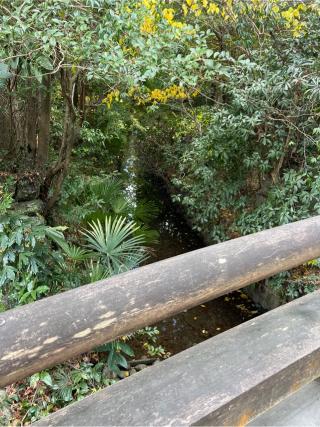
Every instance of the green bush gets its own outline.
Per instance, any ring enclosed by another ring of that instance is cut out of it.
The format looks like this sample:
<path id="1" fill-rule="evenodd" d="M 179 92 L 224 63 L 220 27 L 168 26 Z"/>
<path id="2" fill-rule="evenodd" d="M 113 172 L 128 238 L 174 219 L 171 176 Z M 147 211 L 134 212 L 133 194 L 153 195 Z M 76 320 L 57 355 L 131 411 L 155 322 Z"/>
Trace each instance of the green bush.
<path id="1" fill-rule="evenodd" d="M 2 194 L 0 204 L 0 279 L 0 293 L 3 309 L 12 307 L 34 301 L 50 293 L 50 286 L 52 271 L 57 260 L 55 251 L 52 251 L 51 242 L 53 238 L 63 238 L 61 231 L 61 227 L 50 227 L 39 223 L 38 219 L 26 216 L 22 216 L 11 208 L 12 197 L 2 189 Z"/>

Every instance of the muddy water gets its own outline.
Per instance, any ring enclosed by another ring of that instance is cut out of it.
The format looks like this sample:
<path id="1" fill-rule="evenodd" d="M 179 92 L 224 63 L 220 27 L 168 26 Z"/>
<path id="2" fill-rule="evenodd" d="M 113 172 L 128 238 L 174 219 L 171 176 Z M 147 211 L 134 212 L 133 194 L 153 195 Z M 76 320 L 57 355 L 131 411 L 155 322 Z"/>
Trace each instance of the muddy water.
<path id="1" fill-rule="evenodd" d="M 167 319 L 156 325 L 161 333 L 158 341 L 169 353 L 174 354 L 235 326 L 261 313 L 260 309 L 252 303 L 243 292 L 239 291 L 206 303 Z M 159 232 L 159 243 L 154 246 L 154 255 L 148 262 L 154 262 L 203 247 L 203 243 L 199 236 L 190 228 L 177 208 L 171 200 L 162 182 L 154 177 L 144 176 L 140 181 L 137 188 L 137 200 L 139 204 L 139 198 L 153 200 L 158 204 L 160 211 L 158 216 L 150 225 Z"/>

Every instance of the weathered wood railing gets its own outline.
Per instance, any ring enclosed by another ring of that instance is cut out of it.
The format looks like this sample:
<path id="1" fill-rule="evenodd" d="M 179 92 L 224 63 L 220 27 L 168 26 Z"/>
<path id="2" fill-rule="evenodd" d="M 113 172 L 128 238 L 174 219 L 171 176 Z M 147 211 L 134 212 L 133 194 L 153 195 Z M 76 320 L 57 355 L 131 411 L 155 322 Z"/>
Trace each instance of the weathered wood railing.
<path id="1" fill-rule="evenodd" d="M 98 345 L 231 291 L 297 266 L 311 259 L 320 257 L 320 217 L 314 217 L 195 251 L 146 266 L 101 282 L 85 286 L 0 314 L 0 387 L 91 349 Z M 181 425 L 198 424 L 225 425 L 244 424 L 320 374 L 320 292 L 316 292 L 250 321 L 187 350 L 153 367 L 120 382 L 40 421 L 40 425 Z"/>

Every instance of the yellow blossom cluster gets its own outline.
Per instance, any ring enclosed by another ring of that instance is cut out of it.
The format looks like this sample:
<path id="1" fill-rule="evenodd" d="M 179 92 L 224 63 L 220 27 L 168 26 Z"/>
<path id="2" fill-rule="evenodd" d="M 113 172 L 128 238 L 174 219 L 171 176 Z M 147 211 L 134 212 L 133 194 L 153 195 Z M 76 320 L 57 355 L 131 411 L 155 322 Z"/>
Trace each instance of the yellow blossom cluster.
<path id="1" fill-rule="evenodd" d="M 299 2 L 295 2 L 294 7 L 291 2 L 280 0 L 269 0 L 269 2 L 265 2 L 265 0 L 252 0 L 246 2 L 243 0 L 243 13 L 246 13 L 251 10 L 258 11 L 266 17 L 271 13 L 277 20 L 283 19 L 285 23 L 285 27 L 291 30 L 293 36 L 298 37 L 302 35 L 305 31 L 306 23 L 302 21 L 302 14 L 308 10 L 313 8 L 313 3 L 301 1 Z M 270 8 L 270 3 L 271 1 L 272 7 Z"/>
<path id="2" fill-rule="evenodd" d="M 173 85 L 163 89 L 157 88 L 148 90 L 147 92 L 141 93 L 141 91 L 138 87 L 134 87 L 130 88 L 128 92 L 128 96 L 135 100 L 139 105 L 144 104 L 151 103 L 155 104 L 160 103 L 165 103 L 171 100 L 182 100 L 186 99 L 190 96 L 196 96 L 199 92 L 195 90 L 190 94 L 187 93 L 183 87 L 177 85 Z"/>
<path id="3" fill-rule="evenodd" d="M 269 2 L 265 2 L 265 0 L 250 0 L 250 2 L 242 2 L 243 6 L 242 13 L 247 13 L 248 10 L 259 11 L 265 19 L 271 13 L 277 20 L 283 19 L 285 23 L 285 27 L 291 30 L 294 37 L 300 37 L 304 32 L 306 24 L 302 20 L 302 12 L 306 12 L 310 8 L 312 8 L 312 3 L 308 3 L 301 1 L 297 2 L 293 5 L 286 1 L 280 0 L 269 0 Z M 270 7 L 270 1 L 272 6 Z"/>
<path id="4" fill-rule="evenodd" d="M 296 2 L 294 6 L 290 5 L 289 2 L 281 0 L 270 0 L 267 2 L 264 0 L 254 0 L 246 1 L 242 0 L 242 8 L 240 8 L 241 13 L 245 14 L 248 11 L 257 11 L 263 14 L 265 18 L 271 13 L 276 19 L 284 19 L 286 28 L 291 29 L 293 37 L 299 37 L 304 31 L 305 27 L 305 23 L 301 21 L 301 13 L 306 11 L 312 7 L 312 3 L 306 4 L 304 1 Z M 270 7 L 270 1 L 272 6 Z"/>
<path id="5" fill-rule="evenodd" d="M 141 23 L 140 30 L 141 32 L 147 34 L 154 34 L 156 30 L 156 26 L 154 17 L 150 16 L 146 16 L 146 18 L 145 16 L 142 25 Z"/>
<path id="6" fill-rule="evenodd" d="M 155 12 L 157 4 L 157 0 L 143 0 L 142 3 L 143 7 L 144 6 L 153 13 Z"/>
<path id="7" fill-rule="evenodd" d="M 146 102 L 155 102 L 164 103 L 168 101 L 169 100 L 179 100 L 186 99 L 188 96 L 184 89 L 182 87 L 175 85 L 173 85 L 163 90 L 161 89 L 153 89 L 148 95 Z"/>
<path id="8" fill-rule="evenodd" d="M 220 10 L 219 6 L 215 3 L 208 0 L 185 0 L 185 3 L 182 4 L 182 9 L 185 16 L 189 13 L 193 13 L 196 16 L 200 16 L 204 11 L 208 14 L 219 14 Z"/>
<path id="9" fill-rule="evenodd" d="M 106 94 L 105 98 L 102 100 L 102 104 L 105 104 L 109 109 L 114 101 L 119 101 L 120 97 L 120 93 L 118 89 L 116 89 Z"/>
<path id="10" fill-rule="evenodd" d="M 182 22 L 175 20 L 175 10 L 172 8 L 165 8 L 161 11 L 161 3 L 157 0 L 143 0 L 137 4 L 137 7 L 142 7 L 148 10 L 148 14 L 143 19 L 143 21 L 140 27 L 140 32 L 147 34 L 153 34 L 157 31 L 157 26 L 156 24 L 161 18 L 165 20 L 166 23 L 175 28 L 181 29 L 186 25 Z"/>
<path id="11" fill-rule="evenodd" d="M 173 27 L 178 28 L 182 28 L 186 25 L 185 24 L 179 21 L 177 21 L 174 19 L 175 15 L 175 10 L 172 8 L 165 8 L 164 10 L 163 8 L 162 14 L 163 18 L 167 21 L 167 23 Z"/>
<path id="12" fill-rule="evenodd" d="M 169 22 L 171 23 L 174 19 L 175 12 L 174 9 L 170 8 L 165 8 L 162 13 L 164 18 Z"/>
<path id="13" fill-rule="evenodd" d="M 148 15 L 145 16 L 142 23 L 140 27 L 140 31 L 145 34 L 153 34 L 156 32 L 157 28 L 156 24 L 157 14 L 156 8 L 157 8 L 158 1 L 156 0 L 141 0 L 143 1 L 139 3 L 138 2 L 137 7 L 143 7 L 148 10 Z"/>
<path id="14" fill-rule="evenodd" d="M 259 13 L 259 18 L 263 18 L 272 15 L 277 19 L 282 19 L 286 28 L 290 29 L 294 37 L 298 37 L 304 33 L 306 24 L 303 22 L 302 15 L 306 10 L 314 8 L 314 1 L 308 2 L 301 0 L 294 3 L 284 0 L 187 0 L 181 0 L 181 11 L 184 16 L 191 15 L 198 17 L 202 15 L 207 15 L 218 16 L 225 21 L 232 21 L 237 22 L 240 15 L 245 15 L 251 12 Z M 154 34 L 157 28 L 156 23 L 163 19 L 171 26 L 181 29 L 185 27 L 188 32 L 187 23 L 176 20 L 176 16 L 180 13 L 172 7 L 167 7 L 161 10 L 162 1 L 157 0 L 141 0 L 138 4 L 148 10 L 150 15 L 145 17 L 141 26 L 141 32 L 148 34 Z"/>
<path id="15" fill-rule="evenodd" d="M 291 29 L 293 37 L 298 37 L 304 33 L 306 24 L 302 20 L 302 13 L 310 9 L 314 9 L 314 2 L 308 2 L 301 0 L 292 5 L 292 2 L 284 0 L 217 0 L 213 1 L 209 0 L 183 0 L 181 7 L 184 16 L 192 14 L 198 17 L 201 15 L 219 15 L 225 21 L 230 20 L 237 21 L 240 15 L 244 15 L 251 12 L 258 12 L 261 18 L 269 16 L 271 14 L 278 19 L 284 19 L 286 28 Z"/>

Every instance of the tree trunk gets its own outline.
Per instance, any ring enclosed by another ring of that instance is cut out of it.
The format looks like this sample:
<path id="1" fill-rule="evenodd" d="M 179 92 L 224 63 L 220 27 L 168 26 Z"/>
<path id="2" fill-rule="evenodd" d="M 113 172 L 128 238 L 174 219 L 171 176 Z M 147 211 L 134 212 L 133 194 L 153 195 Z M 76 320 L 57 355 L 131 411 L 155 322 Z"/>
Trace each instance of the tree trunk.
<path id="1" fill-rule="evenodd" d="M 74 100 L 77 75 L 72 75 L 71 70 L 61 70 L 61 84 L 62 94 L 64 98 L 65 109 L 64 120 L 64 127 L 62 140 L 58 160 L 54 166 L 49 171 L 47 175 L 44 188 L 44 192 L 46 199 L 46 210 L 47 212 L 55 205 L 59 198 L 63 182 L 68 170 L 71 158 L 72 149 L 78 137 L 79 131 L 79 125 Z"/>
<path id="2" fill-rule="evenodd" d="M 0 94 L 0 132 L 1 136 L 0 140 L 1 160 L 3 159 L 5 155 L 12 146 L 12 142 L 11 138 L 12 132 L 11 127 L 12 123 L 11 118 L 11 112 L 9 99 L 7 91 L 5 89 L 1 89 Z"/>
<path id="3" fill-rule="evenodd" d="M 0 131 L 2 136 L 0 144 L 1 154 L 1 161 L 0 169 L 3 173 L 4 179 L 9 176 L 14 177 L 15 184 L 13 190 L 16 200 L 31 200 L 39 197 L 40 189 L 43 179 L 43 172 L 48 152 L 49 136 L 50 114 L 50 78 L 45 78 L 43 86 L 40 87 L 32 85 L 28 86 L 23 82 L 15 77 L 15 81 L 9 80 L 7 90 L 3 90 L 0 97 L 1 117 L 3 120 L 0 126 Z"/>
<path id="4" fill-rule="evenodd" d="M 5 159 L 2 163 L 0 171 L 6 169 L 6 175 L 15 176 L 16 182 L 14 192 L 17 200 L 29 200 L 41 197 L 46 203 L 47 212 L 58 200 L 63 182 L 69 167 L 72 149 L 77 138 L 81 116 L 78 112 L 81 108 L 85 95 L 79 75 L 69 70 L 60 69 L 60 76 L 61 89 L 65 107 L 64 120 L 64 127 L 58 160 L 49 170 L 44 178 L 44 173 L 48 159 L 50 117 L 51 107 L 51 92 L 52 76 L 47 75 L 43 77 L 43 81 L 40 87 L 32 85 L 26 86 L 16 78 L 8 83 L 8 91 L 0 96 L 0 107 L 5 106 L 7 111 L 1 110 L 1 116 L 5 119 L 4 123 L 0 123 L 0 130 L 6 138 L 0 141 L 0 146 L 2 161 L 4 158 L 3 151 L 6 155 Z"/>
<path id="5" fill-rule="evenodd" d="M 50 124 L 51 102 L 51 76 L 49 75 L 43 77 L 43 87 L 39 95 L 39 101 L 40 107 L 38 123 L 38 139 L 37 152 L 36 165 L 39 170 L 44 170 L 46 163 L 48 159 L 49 139 Z"/>
<path id="6" fill-rule="evenodd" d="M 60 194 L 64 178 L 65 178 L 70 162 L 72 149 L 74 145 L 77 133 L 77 128 L 76 117 L 73 111 L 66 102 L 65 108 L 64 123 L 64 128 L 62 142 L 59 154 L 59 159 L 55 166 L 50 170 L 48 175 L 46 179 L 46 186 L 48 190 L 52 189 L 52 194 L 48 197 L 46 205 L 46 210 L 49 211 L 55 204 L 58 201 Z"/>

